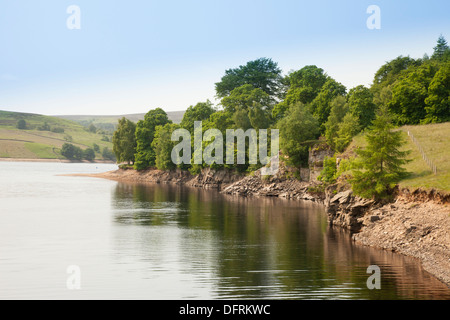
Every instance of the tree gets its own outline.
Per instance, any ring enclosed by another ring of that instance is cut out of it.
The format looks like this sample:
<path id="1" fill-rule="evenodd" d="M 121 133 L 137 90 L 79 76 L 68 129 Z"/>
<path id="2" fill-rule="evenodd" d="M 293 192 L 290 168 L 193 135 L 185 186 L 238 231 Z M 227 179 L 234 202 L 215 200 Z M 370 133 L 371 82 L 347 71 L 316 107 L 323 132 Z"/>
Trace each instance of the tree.
<path id="1" fill-rule="evenodd" d="M 288 77 L 290 86 L 286 95 L 286 102 L 288 105 L 292 105 L 298 102 L 305 104 L 311 103 L 319 93 L 328 78 L 323 69 L 319 68 L 314 65 L 308 65 L 297 71 L 290 73 Z"/>
<path id="2" fill-rule="evenodd" d="M 339 124 L 337 134 L 335 140 L 335 149 L 339 152 L 343 152 L 350 143 L 355 135 L 361 131 L 361 128 L 359 124 L 359 119 L 352 113 L 348 112 L 344 117 L 342 122 Z"/>
<path id="3" fill-rule="evenodd" d="M 332 149 L 336 150 L 336 140 L 338 136 L 339 127 L 348 111 L 348 105 L 345 98 L 341 96 L 334 98 L 330 104 L 331 108 L 330 114 L 326 123 L 325 124 L 325 136 L 327 143 Z"/>
<path id="4" fill-rule="evenodd" d="M 92 161 L 95 159 L 95 152 L 92 148 L 88 148 L 83 151 L 83 157 L 85 160 Z"/>
<path id="5" fill-rule="evenodd" d="M 393 119 L 395 123 L 399 125 L 408 124 L 418 124 L 426 117 L 425 100 L 428 96 L 428 88 L 433 78 L 437 71 L 438 67 L 436 63 L 428 63 L 416 68 L 413 68 L 401 76 L 392 87 L 392 98 L 388 105 L 394 117 Z"/>
<path id="6" fill-rule="evenodd" d="M 276 126 L 279 130 L 280 136 L 280 146 L 285 155 L 289 157 L 288 161 L 294 165 L 305 165 L 308 163 L 309 147 L 311 140 L 317 139 L 320 133 L 318 121 L 309 111 L 305 105 L 299 103 L 290 107 L 285 117 L 278 122 Z"/>
<path id="7" fill-rule="evenodd" d="M 362 85 L 360 85 L 350 90 L 347 96 L 347 99 L 349 107 L 349 112 L 356 116 L 362 129 L 368 127 L 371 123 L 375 116 L 375 112 L 376 106 L 374 102 L 373 103 L 374 98 L 373 94 L 369 89 Z"/>
<path id="8" fill-rule="evenodd" d="M 61 154 L 68 159 L 73 160 L 81 160 L 83 157 L 83 153 L 82 149 L 69 143 L 64 143 L 61 150 Z"/>
<path id="9" fill-rule="evenodd" d="M 327 80 L 327 76 L 324 72 L 324 70 L 314 65 L 306 66 L 299 70 L 291 73 L 287 76 L 285 81 L 289 83 L 288 89 L 284 100 L 275 106 L 272 112 L 272 115 L 274 119 L 278 120 L 282 118 L 287 110 L 289 105 L 293 105 L 299 103 L 307 104 L 313 101 L 316 97 Z"/>
<path id="10" fill-rule="evenodd" d="M 93 146 L 94 151 L 96 152 L 100 152 L 100 148 L 98 144 L 94 143 Z"/>
<path id="11" fill-rule="evenodd" d="M 433 59 L 440 59 L 445 56 L 444 55 L 450 51 L 450 49 L 445 39 L 442 35 L 438 38 L 436 47 L 434 47 L 434 52 L 432 56 Z"/>
<path id="12" fill-rule="evenodd" d="M 225 74 L 221 79 L 221 81 L 215 84 L 216 91 L 218 98 L 223 98 L 229 95 L 234 89 L 246 84 L 250 84 L 255 88 L 259 88 L 269 95 L 273 99 L 274 99 L 280 96 L 283 79 L 281 75 L 281 70 L 278 66 L 278 64 L 267 58 L 261 58 L 249 62 L 245 65 L 237 68 L 225 70 Z"/>
<path id="13" fill-rule="evenodd" d="M 115 154 L 114 156 L 113 150 L 112 152 L 109 148 L 105 147 L 102 152 L 102 157 L 107 160 L 116 161 Z"/>
<path id="14" fill-rule="evenodd" d="M 375 74 L 374 79 L 374 84 L 381 84 L 384 86 L 389 85 L 395 82 L 400 74 L 404 71 L 412 67 L 416 67 L 420 65 L 421 61 L 413 59 L 408 56 L 406 57 L 400 56 L 387 62 L 382 66 L 379 69 Z"/>
<path id="15" fill-rule="evenodd" d="M 232 114 L 238 110 L 241 109 L 246 111 L 255 104 L 265 109 L 271 109 L 272 103 L 269 95 L 260 88 L 256 88 L 249 84 L 245 84 L 232 90 L 229 95 L 225 97 L 221 100 L 221 104 L 224 108 L 224 110 Z"/>
<path id="16" fill-rule="evenodd" d="M 329 77 L 321 89 L 319 93 L 310 105 L 310 109 L 312 113 L 318 121 L 322 132 L 326 131 L 324 125 L 328 118 L 330 113 L 331 107 L 331 102 L 335 97 L 340 96 L 345 96 L 346 92 L 346 88 L 340 83 Z"/>
<path id="17" fill-rule="evenodd" d="M 171 122 L 168 118 L 166 112 L 160 108 L 155 109 L 151 110 L 145 115 L 144 120 L 140 120 L 137 124 L 136 129 L 136 150 L 134 168 L 137 170 L 142 170 L 155 165 L 155 161 L 156 155 L 151 145 L 153 141 L 156 128 L 156 126 L 160 125 L 164 125 Z"/>
<path id="18" fill-rule="evenodd" d="M 199 102 L 194 106 L 190 106 L 186 111 L 183 116 L 183 118 L 180 124 L 182 128 L 186 129 L 192 134 L 194 131 L 194 121 L 203 121 L 209 119 L 210 115 L 215 112 L 213 105 L 208 99 L 206 102 Z"/>
<path id="19" fill-rule="evenodd" d="M 428 96 L 425 100 L 425 105 L 426 115 L 423 123 L 433 123 L 450 121 L 450 62 L 446 62 L 435 75 L 428 88 Z"/>
<path id="20" fill-rule="evenodd" d="M 17 128 L 21 130 L 25 130 L 27 128 L 27 124 L 25 120 L 24 119 L 20 119 L 17 123 Z"/>
<path id="21" fill-rule="evenodd" d="M 113 140 L 113 151 L 115 155 L 118 162 L 121 163 L 121 162 L 134 163 L 135 159 L 136 147 L 136 124 L 129 120 L 124 117 L 118 120 L 118 126 L 116 131 L 114 132 L 112 142 Z"/>
<path id="22" fill-rule="evenodd" d="M 390 196 L 392 190 L 399 181 L 407 176 L 407 172 L 402 166 L 409 161 L 405 159 L 409 153 L 408 151 L 401 151 L 404 141 L 401 131 L 393 131 L 392 117 L 387 107 L 383 105 L 378 111 L 375 119 L 370 129 L 365 136 L 367 143 L 367 147 L 356 151 L 358 156 L 354 164 L 356 169 L 353 172 L 353 178 L 350 179 L 353 191 L 357 195 L 366 198 L 373 198 L 377 199 L 386 198 Z"/>
<path id="23" fill-rule="evenodd" d="M 171 137 L 174 130 L 175 130 L 181 127 L 178 124 L 168 123 L 163 126 L 157 126 L 152 144 L 152 148 L 154 149 L 156 155 L 155 162 L 156 167 L 160 170 L 167 170 L 174 169 L 176 166 L 172 159 L 172 150 L 177 142 L 171 141 Z"/>
<path id="24" fill-rule="evenodd" d="M 95 125 L 91 123 L 88 128 L 88 131 L 92 133 L 96 133 L 97 131 L 97 129 Z"/>

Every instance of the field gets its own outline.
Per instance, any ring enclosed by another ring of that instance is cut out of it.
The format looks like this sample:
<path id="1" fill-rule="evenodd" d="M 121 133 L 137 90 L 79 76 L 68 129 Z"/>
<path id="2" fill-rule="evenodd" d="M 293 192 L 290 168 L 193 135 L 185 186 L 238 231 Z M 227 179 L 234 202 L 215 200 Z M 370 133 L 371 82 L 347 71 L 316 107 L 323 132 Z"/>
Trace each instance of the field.
<path id="1" fill-rule="evenodd" d="M 0 111 L 0 158 L 46 159 L 64 159 L 60 152 L 63 143 L 68 142 L 85 149 L 96 144 L 100 147 L 100 152 L 96 152 L 96 160 L 102 159 L 101 150 L 106 147 L 112 150 L 112 143 L 104 140 L 112 138 L 109 133 L 100 132 L 94 133 L 90 132 L 80 124 L 72 121 L 53 117 L 34 114 Z M 18 120 L 24 120 L 26 123 L 26 129 L 17 129 Z"/>
<path id="2" fill-rule="evenodd" d="M 404 149 L 412 151 L 408 157 L 411 161 L 404 166 L 410 174 L 408 178 L 401 181 L 399 186 L 412 188 L 435 189 L 450 192 L 450 122 L 445 123 L 411 126 L 404 126 L 399 129 L 403 132 L 403 136 L 406 143 Z M 427 163 L 423 158 L 418 146 L 407 133 L 408 131 L 413 135 L 430 161 L 437 167 L 436 175 Z M 366 144 L 363 135 L 358 135 L 353 141 L 348 150 L 354 149 L 356 147 L 362 147 Z"/>
<path id="3" fill-rule="evenodd" d="M 114 130 L 120 118 L 124 117 L 136 123 L 140 120 L 144 120 L 145 113 L 141 113 L 137 114 L 113 115 L 97 115 L 99 116 L 91 115 L 64 115 L 66 116 L 58 115 L 54 117 L 68 120 L 77 122 L 85 126 L 92 124 L 99 128 L 112 131 Z M 167 112 L 168 118 L 175 123 L 180 123 L 184 114 L 184 111 L 174 111 L 172 112 Z"/>

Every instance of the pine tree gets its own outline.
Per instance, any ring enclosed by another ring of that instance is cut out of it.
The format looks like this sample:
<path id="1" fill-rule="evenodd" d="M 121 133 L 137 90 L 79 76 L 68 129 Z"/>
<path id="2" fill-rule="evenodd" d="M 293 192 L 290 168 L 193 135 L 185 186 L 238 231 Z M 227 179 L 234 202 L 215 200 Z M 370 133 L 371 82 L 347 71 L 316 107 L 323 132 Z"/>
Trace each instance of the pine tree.
<path id="1" fill-rule="evenodd" d="M 438 38 L 436 47 L 434 47 L 434 52 L 432 57 L 435 58 L 439 59 L 443 57 L 446 52 L 450 49 L 445 39 L 442 35 Z"/>
<path id="2" fill-rule="evenodd" d="M 408 174 L 402 166 L 410 160 L 405 159 L 410 151 L 400 151 L 404 143 L 401 131 L 394 131 L 393 128 L 391 116 L 386 106 L 382 106 L 378 111 L 375 119 L 366 135 L 367 147 L 363 149 L 358 149 L 357 152 L 358 157 L 355 162 L 356 170 L 353 171 L 353 177 L 350 181 L 355 194 L 365 198 L 376 198 L 374 199 L 388 198 L 396 184 Z"/>

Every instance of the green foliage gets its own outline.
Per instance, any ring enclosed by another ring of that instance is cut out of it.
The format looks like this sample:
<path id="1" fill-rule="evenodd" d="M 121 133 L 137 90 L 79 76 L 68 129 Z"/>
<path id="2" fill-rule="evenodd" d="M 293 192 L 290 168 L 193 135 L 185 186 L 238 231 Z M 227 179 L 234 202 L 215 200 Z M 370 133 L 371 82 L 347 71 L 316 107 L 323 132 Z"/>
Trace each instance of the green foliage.
<path id="1" fill-rule="evenodd" d="M 285 114 L 289 106 L 298 103 L 308 104 L 314 100 L 327 80 L 327 77 L 323 69 L 313 65 L 306 66 L 299 70 L 291 73 L 286 78 L 289 84 L 285 99 L 279 103 L 273 108 L 272 115 L 275 120 L 280 120 Z"/>
<path id="2" fill-rule="evenodd" d="M 88 127 L 88 131 L 92 133 L 96 133 L 97 131 L 97 129 L 95 125 L 91 123 Z"/>
<path id="3" fill-rule="evenodd" d="M 376 106 L 374 102 L 374 97 L 372 92 L 367 88 L 362 85 L 356 87 L 351 89 L 348 94 L 347 99 L 350 113 L 356 116 L 362 129 L 368 127 L 371 123 L 375 116 L 375 112 Z"/>
<path id="4" fill-rule="evenodd" d="M 163 126 L 157 126 L 156 129 L 154 138 L 152 143 L 152 147 L 156 154 L 155 163 L 156 167 L 160 170 L 168 170 L 173 169 L 177 166 L 173 162 L 171 157 L 171 153 L 173 148 L 177 142 L 172 142 L 171 137 L 174 130 L 175 130 L 181 127 L 176 124 L 168 123 Z"/>
<path id="5" fill-rule="evenodd" d="M 238 110 L 244 110 L 248 111 L 249 108 L 255 105 L 257 105 L 263 108 L 270 108 L 272 103 L 269 95 L 260 88 L 256 88 L 249 84 L 245 84 L 232 90 L 229 95 L 225 97 L 221 100 L 221 104 L 224 108 L 225 111 L 232 113 L 236 112 Z"/>
<path id="6" fill-rule="evenodd" d="M 136 144 L 136 124 L 129 120 L 124 117 L 118 120 L 118 126 L 116 130 L 113 135 L 113 151 L 115 155 L 118 162 L 126 162 L 129 164 L 135 162 Z"/>
<path id="7" fill-rule="evenodd" d="M 224 75 L 221 79 L 221 81 L 215 84 L 216 91 L 218 98 L 223 98 L 231 94 L 234 89 L 242 86 L 248 84 L 255 88 L 259 88 L 272 98 L 278 97 L 281 93 L 282 81 L 281 70 L 275 62 L 267 58 L 261 58 L 256 60 L 248 62 L 246 65 L 231 69 L 226 70 Z"/>
<path id="8" fill-rule="evenodd" d="M 295 165 L 307 165 L 308 159 L 309 141 L 317 139 L 319 135 L 319 126 L 318 122 L 309 111 L 305 105 L 301 104 L 297 104 L 290 107 L 285 117 L 278 122 L 276 126 L 280 131 L 280 146 L 283 151 L 289 158 L 289 162 Z"/>
<path id="9" fill-rule="evenodd" d="M 116 161 L 116 158 L 113 151 L 106 147 L 105 147 L 102 152 L 102 157 L 107 160 Z"/>
<path id="10" fill-rule="evenodd" d="M 337 133 L 336 137 L 334 141 L 335 143 L 335 147 L 338 152 L 343 152 L 350 143 L 353 137 L 361 131 L 358 118 L 353 114 L 347 113 L 344 117 L 343 121 L 339 124 Z"/>
<path id="11" fill-rule="evenodd" d="M 438 38 L 436 47 L 434 47 L 434 52 L 432 56 L 433 59 L 441 59 L 447 54 L 450 52 L 450 49 L 445 39 L 442 35 Z"/>
<path id="12" fill-rule="evenodd" d="M 348 111 L 348 105 L 345 98 L 341 96 L 334 98 L 330 104 L 331 108 L 330 114 L 326 123 L 325 124 L 325 137 L 328 145 L 332 147 L 332 149 L 336 150 L 336 140 L 338 136 L 339 127 Z"/>
<path id="13" fill-rule="evenodd" d="M 190 133 L 194 133 L 194 121 L 203 121 L 208 119 L 215 111 L 212 103 L 208 100 L 205 102 L 199 102 L 194 106 L 190 106 L 186 111 L 183 116 L 183 118 L 180 124 L 182 128 L 187 129 Z"/>
<path id="14" fill-rule="evenodd" d="M 53 127 L 52 129 L 51 127 L 51 132 L 58 133 L 64 133 L 65 131 L 65 129 L 61 127 Z"/>
<path id="15" fill-rule="evenodd" d="M 156 155 L 154 151 L 151 146 L 154 138 L 156 127 L 160 125 L 164 125 L 171 122 L 168 118 L 166 112 L 160 108 L 155 108 L 157 109 L 150 110 L 145 116 L 144 120 L 140 120 L 137 124 L 136 131 L 136 148 L 135 161 L 134 166 L 136 170 L 142 170 L 155 165 L 155 161 Z"/>
<path id="16" fill-rule="evenodd" d="M 27 128 L 27 124 L 25 120 L 23 119 L 19 119 L 21 120 L 18 120 L 16 127 L 21 130 L 25 130 Z"/>
<path id="17" fill-rule="evenodd" d="M 428 96 L 425 100 L 425 104 L 426 116 L 423 122 L 426 123 L 430 123 L 445 122 L 450 121 L 450 62 L 448 62 L 442 66 L 439 71 L 437 71 L 430 84 L 428 88 Z"/>
<path id="18" fill-rule="evenodd" d="M 40 126 L 39 126 L 36 128 L 40 131 L 50 131 L 51 128 L 50 127 L 48 123 L 46 122 L 44 122 L 44 124 Z"/>
<path id="19" fill-rule="evenodd" d="M 358 157 L 354 164 L 356 169 L 353 172 L 353 177 L 350 181 L 353 190 L 355 194 L 365 198 L 375 198 L 377 199 L 389 197 L 393 188 L 403 178 L 407 176 L 406 170 L 402 166 L 407 163 L 406 156 L 410 153 L 400 150 L 404 143 L 401 131 L 393 131 L 392 118 L 387 107 L 381 107 L 378 112 L 372 126 L 365 136 L 368 146 L 364 149 L 358 149 L 357 152 Z"/>
<path id="20" fill-rule="evenodd" d="M 418 124 L 426 117 L 425 101 L 428 96 L 428 88 L 433 78 L 437 71 L 438 66 L 434 63 L 426 63 L 417 68 L 412 69 L 408 72 L 404 73 L 392 87 L 392 99 L 389 105 L 391 111 L 394 115 L 394 122 L 399 125 L 408 124 Z"/>
<path id="21" fill-rule="evenodd" d="M 346 87 L 331 78 L 328 79 L 323 86 L 320 91 L 316 98 L 311 102 L 310 107 L 311 112 L 315 116 L 319 123 L 322 132 L 326 131 L 325 130 L 325 123 L 330 115 L 331 107 L 331 101 L 338 96 L 345 96 L 346 92 Z"/>
<path id="22" fill-rule="evenodd" d="M 299 102 L 305 104 L 311 103 L 316 97 L 319 93 L 321 89 L 324 85 L 328 78 L 323 69 L 319 68 L 314 65 L 306 66 L 299 70 L 291 73 L 288 77 L 290 85 L 289 89 L 287 93 L 285 101 L 288 105 L 292 105 Z"/>
<path id="23" fill-rule="evenodd" d="M 96 152 L 100 152 L 100 148 L 98 144 L 94 143 L 93 146 L 93 150 Z"/>
<path id="24" fill-rule="evenodd" d="M 61 150 L 61 154 L 68 159 L 73 160 L 81 160 L 83 157 L 83 153 L 82 149 L 78 147 L 68 143 L 64 143 Z"/>
<path id="25" fill-rule="evenodd" d="M 88 148 L 83 151 L 83 157 L 85 160 L 92 161 L 95 159 L 95 152 L 92 148 Z"/>
<path id="26" fill-rule="evenodd" d="M 323 169 L 318 177 L 318 180 L 321 181 L 328 183 L 333 183 L 336 181 L 337 177 L 337 173 L 336 156 L 332 157 L 325 157 L 324 160 L 323 165 Z"/>
<path id="27" fill-rule="evenodd" d="M 395 82 L 400 74 L 405 70 L 409 69 L 409 68 L 418 66 L 421 62 L 413 59 L 408 56 L 408 57 L 399 56 L 383 65 L 379 69 L 375 74 L 374 79 L 374 84 L 377 85 L 381 84 L 385 86 L 389 85 Z"/>

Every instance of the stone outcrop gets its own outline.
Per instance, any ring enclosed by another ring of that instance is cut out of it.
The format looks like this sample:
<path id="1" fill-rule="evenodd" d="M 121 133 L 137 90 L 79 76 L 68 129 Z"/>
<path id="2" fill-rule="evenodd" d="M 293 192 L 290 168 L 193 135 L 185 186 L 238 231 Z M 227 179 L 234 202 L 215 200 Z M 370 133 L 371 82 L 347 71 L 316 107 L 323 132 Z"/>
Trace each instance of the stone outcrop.
<path id="1" fill-rule="evenodd" d="M 378 205 L 374 200 L 369 200 L 354 196 L 352 191 L 348 190 L 337 192 L 335 187 L 326 188 L 325 197 L 325 204 L 328 216 L 329 223 L 332 225 L 338 226 L 351 231 L 352 232 L 358 232 L 361 230 L 363 223 L 363 219 L 367 211 Z M 378 219 L 374 217 L 373 219 Z"/>

